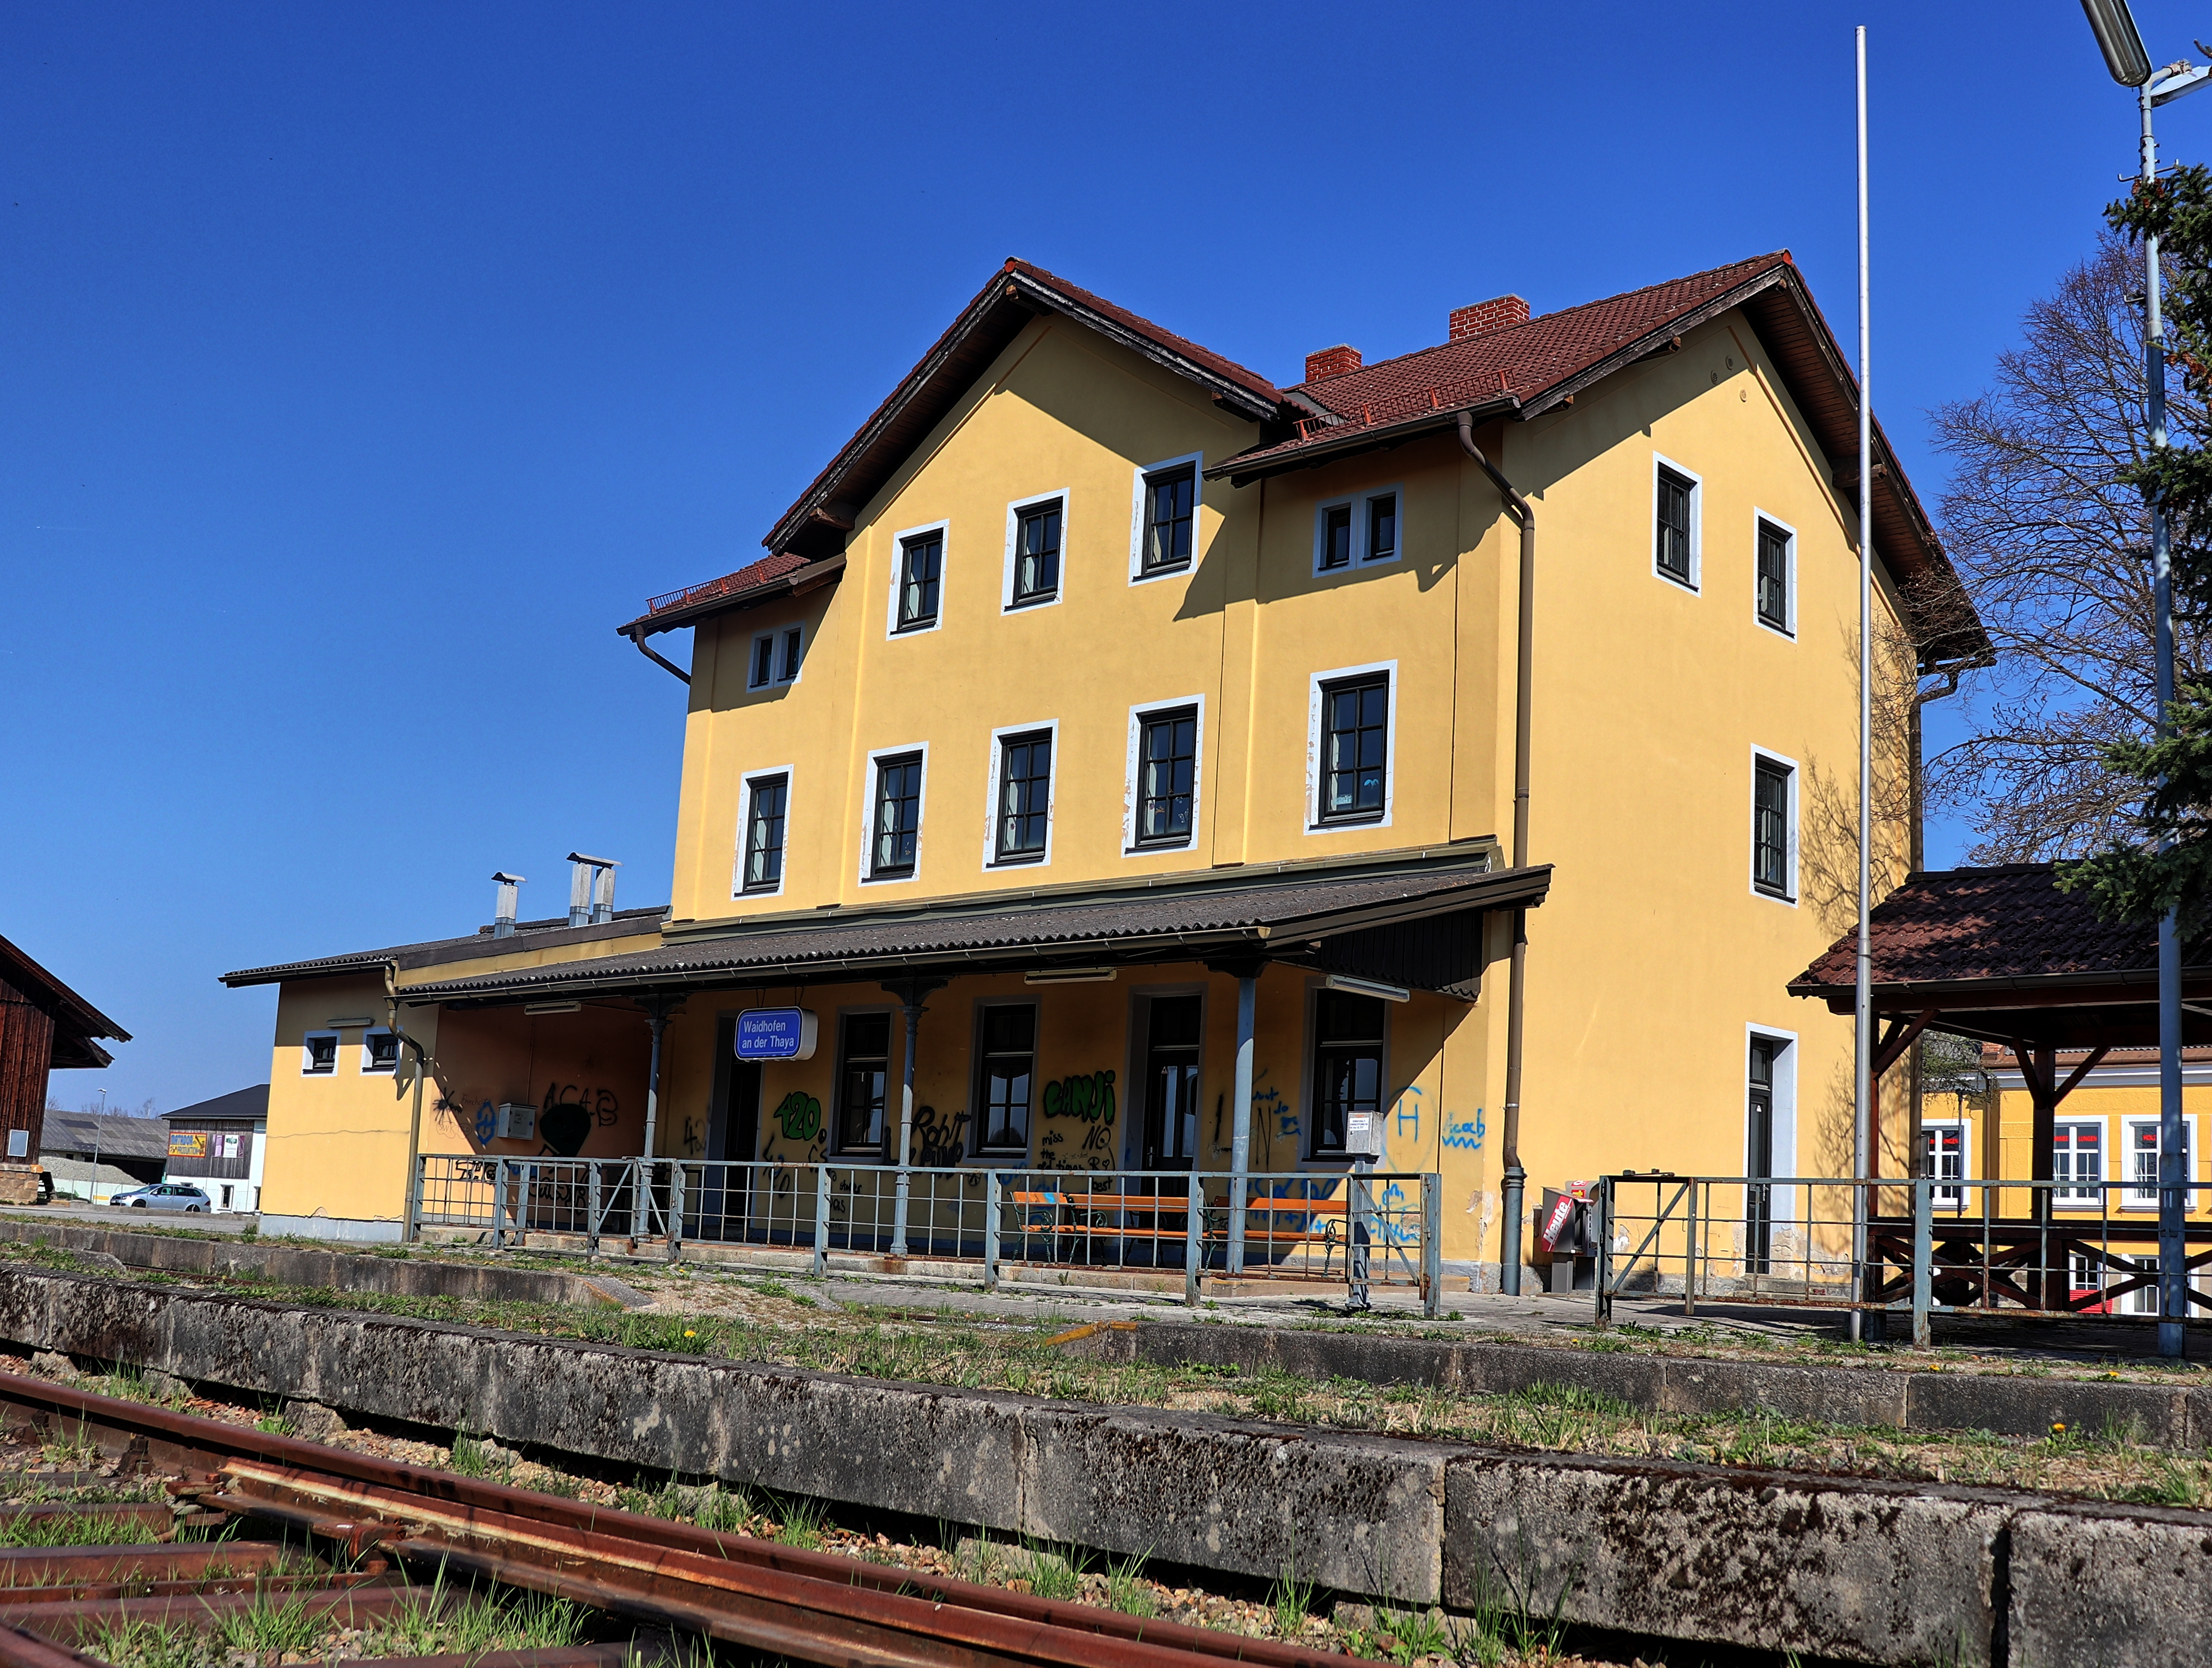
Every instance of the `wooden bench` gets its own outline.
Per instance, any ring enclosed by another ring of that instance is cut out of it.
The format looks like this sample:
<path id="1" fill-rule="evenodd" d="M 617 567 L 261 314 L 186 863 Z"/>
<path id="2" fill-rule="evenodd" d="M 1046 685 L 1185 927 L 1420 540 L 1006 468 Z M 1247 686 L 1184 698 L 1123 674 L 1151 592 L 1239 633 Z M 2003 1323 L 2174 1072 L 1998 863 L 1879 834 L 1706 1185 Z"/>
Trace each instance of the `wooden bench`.
<path id="1" fill-rule="evenodd" d="M 1045 1209 L 1088 1214 L 1103 1212 L 1152 1218 L 1152 1227 L 1060 1220 L 1035 1226 L 1026 1222 L 1018 1230 L 1077 1240 L 1113 1239 L 1181 1242 L 1188 1239 L 1188 1226 L 1169 1228 L 1158 1226 L 1162 1214 L 1186 1215 L 1194 1206 L 1190 1196 L 1180 1194 L 1118 1194 L 1102 1191 L 1009 1190 L 1000 1193 L 1001 1202 L 1029 1210 Z M 1320 1217 L 1298 1228 L 1247 1226 L 1245 1243 L 1291 1246 L 1319 1243 L 1325 1248 L 1324 1269 L 1345 1239 L 1348 1203 L 1341 1198 L 1267 1197 L 1248 1202 L 1246 1215 Z M 1194 1208 L 1226 1212 L 1227 1204 L 1210 1205 L 1201 1197 Z"/>

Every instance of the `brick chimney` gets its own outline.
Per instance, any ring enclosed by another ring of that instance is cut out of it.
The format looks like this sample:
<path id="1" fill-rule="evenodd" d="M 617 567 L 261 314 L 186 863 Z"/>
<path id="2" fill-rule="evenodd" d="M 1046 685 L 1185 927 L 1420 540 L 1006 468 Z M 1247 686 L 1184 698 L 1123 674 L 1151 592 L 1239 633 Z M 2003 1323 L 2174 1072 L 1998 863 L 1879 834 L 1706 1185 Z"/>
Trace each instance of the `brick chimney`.
<path id="1" fill-rule="evenodd" d="M 1508 295 L 1469 306 L 1455 308 L 1449 314 L 1449 341 L 1456 342 L 1527 323 L 1529 317 L 1528 302 L 1516 295 Z"/>
<path id="2" fill-rule="evenodd" d="M 1304 380 L 1312 382 L 1351 373 L 1361 369 L 1363 362 L 1360 351 L 1348 345 L 1339 344 L 1306 356 Z"/>

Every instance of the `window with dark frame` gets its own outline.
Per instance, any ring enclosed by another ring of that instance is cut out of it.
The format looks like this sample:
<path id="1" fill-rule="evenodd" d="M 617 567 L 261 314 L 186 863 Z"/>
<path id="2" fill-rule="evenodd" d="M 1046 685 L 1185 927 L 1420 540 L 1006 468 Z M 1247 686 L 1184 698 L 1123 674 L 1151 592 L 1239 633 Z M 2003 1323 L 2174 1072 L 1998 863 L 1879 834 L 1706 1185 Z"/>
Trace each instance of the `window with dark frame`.
<path id="1" fill-rule="evenodd" d="M 1138 846 L 1170 846 L 1188 843 L 1193 829 L 1197 712 L 1195 706 L 1145 715 L 1140 718 L 1138 798 L 1134 837 Z"/>
<path id="2" fill-rule="evenodd" d="M 871 869 L 871 879 L 900 878 L 914 874 L 917 856 L 922 755 L 917 752 L 878 760 Z"/>
<path id="3" fill-rule="evenodd" d="M 1053 737 L 1048 730 L 1001 739 L 998 815 L 996 819 L 995 861 L 1024 861 L 1042 858 L 1046 849 Z"/>
<path id="4" fill-rule="evenodd" d="M 742 889 L 747 892 L 774 892 L 781 886 L 784 854 L 787 776 L 779 775 L 750 780 L 743 862 Z"/>
<path id="5" fill-rule="evenodd" d="M 1036 1009 L 1033 1003 L 987 1005 L 980 1012 L 975 1104 L 981 1109 L 978 1138 L 980 1152 L 1027 1151 L 1033 1090 Z"/>
<path id="6" fill-rule="evenodd" d="M 1319 566 L 1323 572 L 1349 567 L 1351 562 L 1353 524 L 1352 507 L 1346 504 L 1330 507 L 1323 510 Z"/>
<path id="7" fill-rule="evenodd" d="M 1384 1002 L 1379 998 L 1323 989 L 1315 992 L 1312 1151 L 1316 1156 L 1343 1153 L 1349 1116 L 1360 1111 L 1380 1116 L 1382 1102 Z"/>
<path id="8" fill-rule="evenodd" d="M 1377 562 L 1394 559 L 1398 552 L 1398 500 L 1395 492 L 1375 496 L 1367 500 L 1367 540 L 1364 555 L 1366 561 Z"/>
<path id="9" fill-rule="evenodd" d="M 836 1132 L 840 1152 L 880 1150 L 884 1145 L 891 1015 L 886 1012 L 848 1014 L 844 1019 L 840 1049 Z"/>
<path id="10" fill-rule="evenodd" d="M 1322 687 L 1321 794 L 1317 819 L 1322 823 L 1372 820 L 1382 817 L 1385 799 L 1389 689 L 1387 673 L 1327 685 Z"/>
<path id="11" fill-rule="evenodd" d="M 801 667 L 803 643 L 802 628 L 793 627 L 787 630 L 782 635 L 782 659 L 778 680 L 787 682 L 798 679 Z"/>
<path id="12" fill-rule="evenodd" d="M 1790 629 L 1789 569 L 1790 536 L 1781 529 L 1762 520 L 1757 526 L 1757 613 L 1761 622 L 1786 633 Z"/>
<path id="13" fill-rule="evenodd" d="M 1755 760 L 1754 783 L 1753 880 L 1758 891 L 1783 898 L 1789 895 L 1790 769 L 1784 764 L 1762 758 Z"/>
<path id="14" fill-rule="evenodd" d="M 771 634 L 755 638 L 752 648 L 752 661 L 749 674 L 748 687 L 755 689 L 765 687 L 773 680 L 775 640 Z"/>
<path id="15" fill-rule="evenodd" d="M 309 1034 L 304 1039 L 305 1060 L 302 1074 L 333 1074 L 335 1071 L 338 1038 L 334 1034 Z"/>
<path id="16" fill-rule="evenodd" d="M 939 617 L 943 549 L 943 533 L 933 532 L 902 541 L 896 629 L 902 631 L 935 625 Z"/>
<path id="17" fill-rule="evenodd" d="M 1016 559 L 1012 606 L 1019 606 L 1049 600 L 1057 594 L 1060 556 L 1062 504 L 1059 499 L 1020 509 L 1017 514 Z"/>
<path id="18" fill-rule="evenodd" d="M 1656 471 L 1656 563 L 1659 571 L 1686 585 L 1693 583 L 1692 522 L 1694 482 L 1662 465 Z"/>
<path id="19" fill-rule="evenodd" d="M 370 1030 L 364 1035 L 364 1053 L 362 1068 L 364 1073 L 383 1073 L 396 1071 L 398 1044 L 398 1036 L 390 1030 Z"/>
<path id="20" fill-rule="evenodd" d="M 1186 464 L 1146 477 L 1146 514 L 1139 571 L 1145 575 L 1164 573 L 1188 565 L 1193 554 L 1196 466 Z"/>

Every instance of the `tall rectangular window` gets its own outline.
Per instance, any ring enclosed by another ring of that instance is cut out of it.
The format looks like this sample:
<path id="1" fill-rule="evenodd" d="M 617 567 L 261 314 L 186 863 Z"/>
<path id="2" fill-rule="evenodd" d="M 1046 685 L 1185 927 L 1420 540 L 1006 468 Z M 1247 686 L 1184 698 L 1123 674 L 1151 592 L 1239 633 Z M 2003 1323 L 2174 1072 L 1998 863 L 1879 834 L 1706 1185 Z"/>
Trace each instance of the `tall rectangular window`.
<path id="1" fill-rule="evenodd" d="M 1746 1173 L 1748 1178 L 1772 1178 L 1775 1160 L 1775 1062 L 1778 1044 L 1772 1038 L 1753 1037 L 1749 1042 Z M 1773 1189 L 1765 1185 L 1746 1186 L 1747 1272 L 1769 1273 L 1772 1245 Z"/>
<path id="2" fill-rule="evenodd" d="M 2054 1127 L 2053 1178 L 2063 1184 L 2057 1189 L 2057 1200 L 2063 1203 L 2088 1207 L 2099 1206 L 2104 1199 L 2102 1143 L 2103 1126 L 2098 1123 L 2059 1123 Z"/>
<path id="3" fill-rule="evenodd" d="M 1382 817 L 1385 801 L 1389 683 L 1387 674 L 1324 685 L 1322 693 L 1322 762 L 1318 820 L 1323 822 L 1372 820 Z"/>
<path id="4" fill-rule="evenodd" d="M 775 647 L 773 634 L 766 634 L 755 638 L 752 642 L 747 687 L 754 689 L 767 687 L 773 680 Z"/>
<path id="5" fill-rule="evenodd" d="M 914 874 L 917 858 L 923 757 L 917 752 L 878 760 L 870 874 L 872 879 L 903 878 Z"/>
<path id="6" fill-rule="evenodd" d="M 1753 831 L 1753 881 L 1759 892 L 1786 898 L 1790 891 L 1790 800 L 1791 772 L 1789 767 L 1762 757 L 1755 761 Z"/>
<path id="7" fill-rule="evenodd" d="M 750 892 L 775 892 L 781 885 L 783 868 L 787 776 L 781 774 L 751 780 L 747 784 L 748 802 L 744 844 L 742 890 Z"/>
<path id="8" fill-rule="evenodd" d="M 901 569 L 896 628 L 901 631 L 925 628 L 936 624 L 939 615 L 944 539 L 942 532 L 933 532 L 904 540 L 901 549 Z"/>
<path id="9" fill-rule="evenodd" d="M 836 1119 L 837 1144 L 840 1151 L 880 1150 L 884 1144 L 891 1015 L 879 1012 L 846 1015 L 840 1051 Z"/>
<path id="10" fill-rule="evenodd" d="M 2129 1188 L 2124 1194 L 2125 1202 L 2131 1207 L 2155 1208 L 2160 1203 L 2160 1121 L 2153 1117 L 2127 1121 L 2126 1139 Z M 2191 1119 L 2184 1118 L 2179 1170 L 2185 1183 L 2193 1182 L 2191 1159 Z M 2194 1206 L 2193 1195 L 2185 1201 L 2189 1208 Z"/>
<path id="11" fill-rule="evenodd" d="M 781 660 L 778 673 L 779 681 L 789 682 L 797 679 L 801 667 L 803 641 L 803 630 L 798 626 L 786 629 L 782 636 Z"/>
<path id="12" fill-rule="evenodd" d="M 1137 845 L 1173 846 L 1188 843 L 1192 832 L 1198 716 L 1194 706 L 1143 715 L 1140 725 L 1138 794 L 1134 834 Z"/>
<path id="13" fill-rule="evenodd" d="M 1757 613 L 1760 622 L 1784 632 L 1790 630 L 1790 535 L 1773 524 L 1762 520 L 1758 523 L 1756 558 L 1757 569 Z"/>
<path id="14" fill-rule="evenodd" d="M 1352 506 L 1345 504 L 1328 507 L 1322 513 L 1317 565 L 1321 570 L 1327 571 L 1349 567 L 1352 558 L 1353 524 Z"/>
<path id="15" fill-rule="evenodd" d="M 1366 543 L 1364 556 L 1365 560 L 1374 563 L 1393 559 L 1398 555 L 1398 497 L 1394 492 L 1372 496 L 1367 500 Z"/>
<path id="16" fill-rule="evenodd" d="M 1696 484 L 1686 477 L 1661 465 L 1656 471 L 1656 565 L 1661 573 L 1686 585 L 1694 583 L 1693 531 L 1693 499 Z"/>
<path id="17" fill-rule="evenodd" d="M 1948 1184 L 1930 1190 L 1935 1207 L 1955 1211 L 1964 1208 L 1964 1190 L 1957 1184 L 1965 1178 L 1965 1129 L 1961 1124 L 1929 1123 L 1923 1125 L 1922 1175 Z"/>
<path id="18" fill-rule="evenodd" d="M 1170 571 L 1188 565 L 1193 554 L 1196 466 L 1186 464 L 1146 477 L 1146 522 L 1140 569 L 1145 575 Z"/>
<path id="19" fill-rule="evenodd" d="M 1015 565 L 1012 606 L 1018 606 L 1049 600 L 1056 596 L 1060 573 L 1062 514 L 1062 502 L 1057 500 L 1021 509 L 1017 515 Z"/>
<path id="20" fill-rule="evenodd" d="M 1033 1089 L 1036 1008 L 1033 1004 L 990 1005 L 981 1009 L 975 1103 L 981 1109 L 978 1141 L 981 1151 L 1027 1151 Z"/>
<path id="21" fill-rule="evenodd" d="M 1349 1115 L 1357 1111 L 1380 1115 L 1382 1099 L 1384 1002 L 1377 998 L 1324 989 L 1316 992 L 1313 1082 L 1314 1111 L 1311 1149 L 1317 1155 L 1343 1152 Z"/>
<path id="22" fill-rule="evenodd" d="M 999 795 L 994 859 L 1000 861 L 1027 861 L 1042 857 L 1046 850 L 1053 735 L 1047 730 L 1000 740 Z"/>

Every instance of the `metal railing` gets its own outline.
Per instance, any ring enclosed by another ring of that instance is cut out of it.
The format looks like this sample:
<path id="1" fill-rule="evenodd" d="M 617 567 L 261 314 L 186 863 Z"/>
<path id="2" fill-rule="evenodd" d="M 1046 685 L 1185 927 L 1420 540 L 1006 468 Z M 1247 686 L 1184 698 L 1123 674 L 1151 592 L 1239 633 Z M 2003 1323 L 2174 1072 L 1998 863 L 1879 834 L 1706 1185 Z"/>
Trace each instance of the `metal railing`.
<path id="1" fill-rule="evenodd" d="M 691 1244 L 786 1250 L 826 1273 L 832 1256 L 977 1265 L 987 1287 L 1006 1278 L 1046 1278 L 1079 1285 L 1085 1275 L 1181 1275 L 1187 1300 L 1195 1302 L 1202 1279 L 1344 1284 L 1357 1305 L 1375 1288 L 1414 1289 L 1432 1317 L 1441 1300 L 1441 1188 L 1434 1173 L 1261 1173 L 1245 1177 L 1241 1267 L 1231 1268 L 1234 1178 L 1225 1172 L 1048 1170 L 630 1159 L 599 1160 L 422 1154 L 410 1204 L 416 1226 L 483 1230 L 497 1248 L 536 1234 L 582 1239 L 594 1253 L 604 1240 L 656 1241 L 672 1262 Z"/>
<path id="2" fill-rule="evenodd" d="M 1701 1304 L 1847 1307 L 1911 1314 L 1914 1341 L 1925 1343 L 1932 1313 L 2002 1310 L 2154 1319 L 2159 1317 L 2157 1184 L 2142 1180 L 1980 1180 L 1966 1178 L 1875 1178 L 1706 1177 L 1629 1173 L 1602 1178 L 1593 1188 L 1585 1235 L 1596 1259 L 1596 1318 L 1605 1324 L 1618 1296 L 1680 1296 L 1686 1314 Z M 2185 1229 L 2190 1311 L 2212 1310 L 2212 1221 L 2190 1221 Z M 1856 1205 L 1864 1200 L 1864 1253 L 1853 1255 Z"/>

